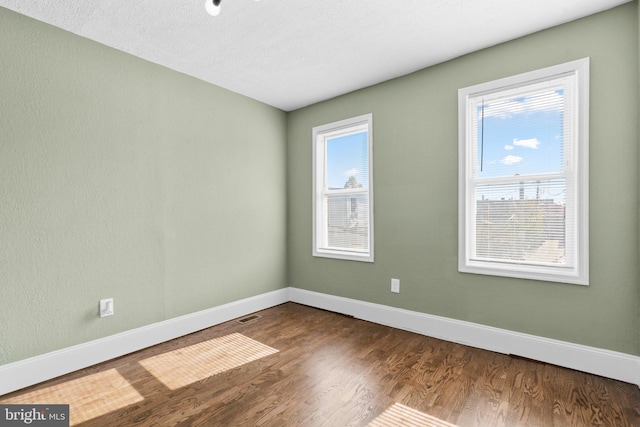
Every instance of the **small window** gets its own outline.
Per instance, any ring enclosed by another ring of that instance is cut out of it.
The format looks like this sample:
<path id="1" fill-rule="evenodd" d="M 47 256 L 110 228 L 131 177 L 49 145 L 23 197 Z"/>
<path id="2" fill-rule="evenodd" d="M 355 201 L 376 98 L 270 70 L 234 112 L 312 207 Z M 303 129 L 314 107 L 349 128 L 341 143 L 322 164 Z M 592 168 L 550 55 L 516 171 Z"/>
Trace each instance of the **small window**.
<path id="1" fill-rule="evenodd" d="M 588 58 L 459 90 L 459 271 L 463 272 L 525 278 L 588 285 L 588 82 L 589 62 Z"/>
<path id="2" fill-rule="evenodd" d="M 313 256 L 373 262 L 373 208 L 372 139 L 372 114 L 358 117 L 313 128 L 313 185 L 314 189 L 313 206 Z"/>

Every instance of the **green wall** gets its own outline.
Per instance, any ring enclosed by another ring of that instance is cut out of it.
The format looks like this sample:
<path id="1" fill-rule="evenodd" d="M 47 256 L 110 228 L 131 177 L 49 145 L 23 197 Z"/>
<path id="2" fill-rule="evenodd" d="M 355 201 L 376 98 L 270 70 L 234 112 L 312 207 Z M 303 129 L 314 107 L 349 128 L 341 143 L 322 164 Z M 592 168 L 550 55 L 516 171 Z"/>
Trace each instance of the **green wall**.
<path id="1" fill-rule="evenodd" d="M 639 283 L 638 146 L 638 18 L 636 1 L 612 10 L 471 54 L 412 74 L 290 113 L 288 123 L 288 258 L 289 285 L 300 288 L 437 315 L 632 354 L 640 355 L 638 328 L 640 289 Z M 467 274 L 457 272 L 458 147 L 457 90 L 463 87 L 588 56 L 591 60 L 590 117 L 590 287 Z M 375 264 L 312 257 L 311 225 L 311 127 L 367 113 L 373 113 L 375 221 Z M 390 294 L 390 278 L 401 279 L 401 294 Z"/>
<path id="2" fill-rule="evenodd" d="M 639 81 L 638 13 L 636 1 L 607 12 L 478 52 L 413 74 L 287 114 L 266 105 L 0 8 L 0 351 L 0 365 L 262 293 L 288 285 L 583 344 L 640 355 L 640 250 L 638 117 Z M 587 56 L 591 57 L 591 285 L 587 287 L 457 273 L 457 88 Z M 376 261 L 372 264 L 311 257 L 311 127 L 370 112 L 374 113 L 375 221 Z M 99 298 L 115 297 L 115 316 L 103 319 L 96 317 Z M 401 278 L 401 294 L 389 293 L 390 277 Z"/>
<path id="3" fill-rule="evenodd" d="M 0 8 L 0 365 L 280 288 L 286 285 L 286 113 L 266 105 Z M 101 319 L 97 316 L 99 298 L 115 298 L 115 316 Z"/>

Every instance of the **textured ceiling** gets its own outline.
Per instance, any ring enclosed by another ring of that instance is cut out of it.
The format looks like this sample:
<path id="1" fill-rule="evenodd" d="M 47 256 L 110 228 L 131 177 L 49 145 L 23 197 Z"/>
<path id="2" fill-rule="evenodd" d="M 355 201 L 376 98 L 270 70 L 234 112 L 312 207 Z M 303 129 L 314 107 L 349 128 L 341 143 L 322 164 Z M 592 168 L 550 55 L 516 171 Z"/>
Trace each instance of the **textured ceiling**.
<path id="1" fill-rule="evenodd" d="M 490 46 L 623 4 L 630 0 L 267 0 L 222 0 L 222 14 L 215 18 L 205 13 L 204 0 L 38 0 L 0 0 L 2 6 L 104 44 L 239 93 L 287 111 L 292 110 L 396 77 Z"/>

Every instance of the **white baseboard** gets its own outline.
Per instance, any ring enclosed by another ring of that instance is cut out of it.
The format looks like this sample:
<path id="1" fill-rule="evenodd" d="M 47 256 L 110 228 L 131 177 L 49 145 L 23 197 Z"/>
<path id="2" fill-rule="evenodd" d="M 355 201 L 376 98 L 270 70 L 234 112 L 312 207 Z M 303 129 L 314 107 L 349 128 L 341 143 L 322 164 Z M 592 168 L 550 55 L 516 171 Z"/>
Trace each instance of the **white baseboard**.
<path id="1" fill-rule="evenodd" d="M 285 288 L 121 333 L 5 365 L 0 366 L 0 396 L 62 375 L 115 358 L 228 321 L 290 301 L 306 305 L 349 315 L 356 318 L 445 340 L 506 354 L 512 354 L 635 384 L 640 387 L 640 357 L 481 325 L 377 304 L 294 288 Z"/>
<path id="2" fill-rule="evenodd" d="M 612 351 L 535 336 L 458 320 L 335 296 L 289 287 L 289 299 L 294 302 L 314 307 L 349 315 L 356 318 L 445 340 L 505 354 L 511 354 L 626 382 L 640 386 L 640 357 Z"/>
<path id="3" fill-rule="evenodd" d="M 187 315 L 182 316 L 67 348 L 16 362 L 0 366 L 0 396 L 68 373 L 112 359 L 228 321 L 249 314 L 284 303 L 288 301 L 288 288 L 274 291 Z"/>

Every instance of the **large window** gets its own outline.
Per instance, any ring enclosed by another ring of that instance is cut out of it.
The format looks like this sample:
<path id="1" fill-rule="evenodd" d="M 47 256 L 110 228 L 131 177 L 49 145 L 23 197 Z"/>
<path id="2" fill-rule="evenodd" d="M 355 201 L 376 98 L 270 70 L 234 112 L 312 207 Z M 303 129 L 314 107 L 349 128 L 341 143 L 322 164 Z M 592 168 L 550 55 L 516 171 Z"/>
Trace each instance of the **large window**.
<path id="1" fill-rule="evenodd" d="M 587 58 L 459 90 L 459 270 L 463 272 L 525 278 L 588 285 L 588 82 L 589 62 Z"/>
<path id="2" fill-rule="evenodd" d="M 313 206 L 313 256 L 373 262 L 373 223 L 372 128 L 372 114 L 357 117 L 313 128 L 313 185 L 314 189 Z"/>

